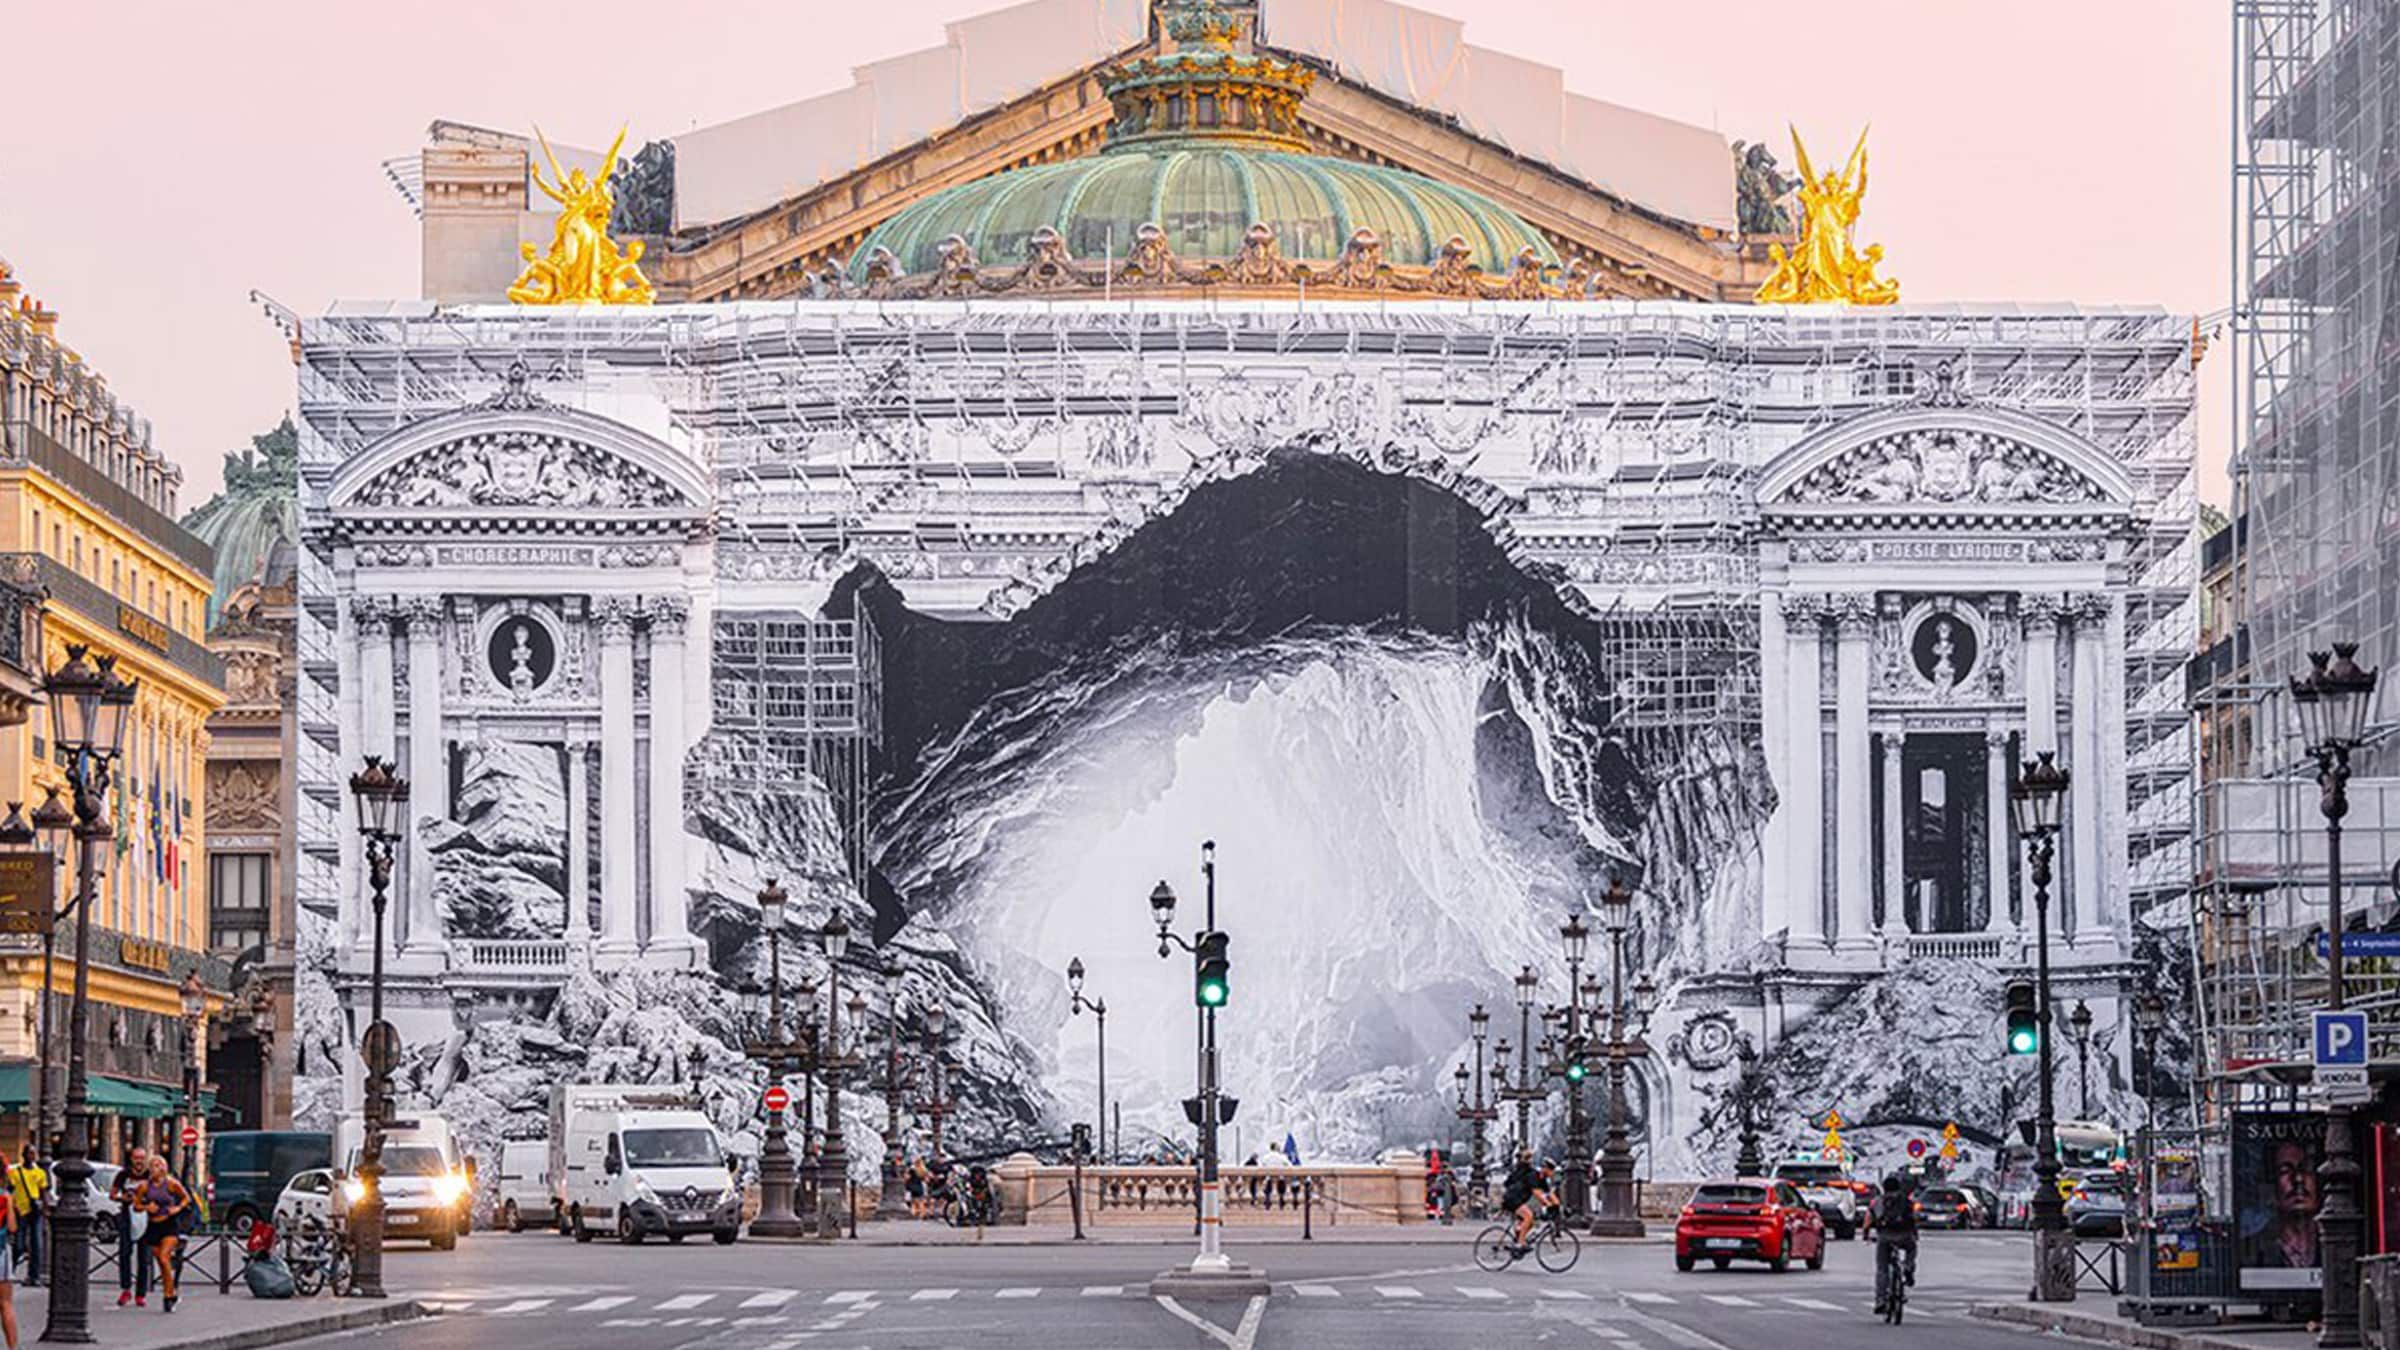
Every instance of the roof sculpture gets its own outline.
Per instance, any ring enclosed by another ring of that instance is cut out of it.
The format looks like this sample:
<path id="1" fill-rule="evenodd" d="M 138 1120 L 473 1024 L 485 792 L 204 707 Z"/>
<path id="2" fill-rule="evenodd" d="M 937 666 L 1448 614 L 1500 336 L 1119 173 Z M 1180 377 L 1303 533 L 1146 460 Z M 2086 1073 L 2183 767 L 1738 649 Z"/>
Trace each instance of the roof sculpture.
<path id="1" fill-rule="evenodd" d="M 1840 173 L 1816 174 L 1795 127 L 1792 136 L 1800 177 L 1798 189 L 1803 215 L 1801 238 L 1796 249 L 1787 254 L 1780 242 L 1769 246 L 1778 269 L 1757 291 L 1756 298 L 1761 303 L 1807 303 L 1840 302 L 1875 305 L 1896 303 L 1899 296 L 1898 282 L 1874 275 L 1884 253 L 1879 244 L 1857 251 L 1852 235 L 1866 187 L 1866 133 L 1863 129 L 1850 159 Z"/>
<path id="2" fill-rule="evenodd" d="M 215 551 L 209 614 L 212 626 L 228 598 L 245 585 L 271 578 L 279 549 L 286 550 L 299 538 L 298 435 L 289 415 L 273 430 L 254 437 L 251 449 L 225 455 L 222 490 L 184 517 L 184 526 Z"/>
<path id="3" fill-rule="evenodd" d="M 653 288 L 638 266 L 646 246 L 638 240 L 620 246 L 608 235 L 615 204 L 609 184 L 627 133 L 622 127 L 596 175 L 589 176 L 579 167 L 562 174 L 556 157 L 537 128 L 554 182 L 544 180 L 537 165 L 530 170 L 531 182 L 561 207 L 547 255 L 540 253 L 531 241 L 519 244 L 526 266 L 506 295 L 518 304 L 649 304 L 654 298 Z"/>

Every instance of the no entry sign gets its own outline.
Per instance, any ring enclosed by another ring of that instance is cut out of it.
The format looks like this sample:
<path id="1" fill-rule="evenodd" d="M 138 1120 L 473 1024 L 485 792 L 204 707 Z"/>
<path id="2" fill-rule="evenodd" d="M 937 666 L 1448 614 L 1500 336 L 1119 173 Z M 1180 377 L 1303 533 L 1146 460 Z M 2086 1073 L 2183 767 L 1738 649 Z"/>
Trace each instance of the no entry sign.
<path id="1" fill-rule="evenodd" d="M 195 1126 L 187 1125 L 181 1130 L 180 1139 L 183 1146 L 188 1147 L 196 1146 L 199 1141 L 199 1132 Z"/>
<path id="2" fill-rule="evenodd" d="M 764 1095 L 763 1104 L 768 1111 L 781 1112 L 787 1109 L 790 1103 L 790 1095 L 787 1089 L 779 1084 L 768 1088 Z"/>

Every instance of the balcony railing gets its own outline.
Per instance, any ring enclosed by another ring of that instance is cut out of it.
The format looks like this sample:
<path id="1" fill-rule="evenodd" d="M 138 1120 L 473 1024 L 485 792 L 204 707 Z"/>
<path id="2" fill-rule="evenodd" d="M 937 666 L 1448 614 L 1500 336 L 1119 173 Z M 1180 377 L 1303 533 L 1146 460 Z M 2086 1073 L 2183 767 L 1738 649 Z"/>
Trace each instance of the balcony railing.
<path id="1" fill-rule="evenodd" d="M 21 421 L 0 422 L 0 450 L 9 464 L 34 467 L 61 484 L 81 500 L 110 515 L 138 535 L 165 550 L 205 578 L 213 576 L 215 557 L 214 549 L 91 462 L 79 456 L 31 422 Z"/>
<path id="2" fill-rule="evenodd" d="M 1907 939 L 1907 954 L 1912 958 L 1973 960 L 1998 963 L 2006 953 L 2007 939 L 1999 935 L 1973 934 L 1912 934 Z"/>
<path id="3" fill-rule="evenodd" d="M 463 973 L 479 975 L 527 975 L 564 974 L 569 958 L 568 944 L 562 939 L 463 939 L 452 946 L 457 966 Z"/>

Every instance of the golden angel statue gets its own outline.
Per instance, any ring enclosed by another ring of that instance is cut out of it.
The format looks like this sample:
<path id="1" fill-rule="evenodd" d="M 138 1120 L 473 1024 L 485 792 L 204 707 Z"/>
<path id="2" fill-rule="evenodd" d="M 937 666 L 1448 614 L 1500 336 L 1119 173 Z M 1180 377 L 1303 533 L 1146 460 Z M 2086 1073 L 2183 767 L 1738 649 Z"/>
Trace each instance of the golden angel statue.
<path id="1" fill-rule="evenodd" d="M 1769 247 L 1778 268 L 1754 296 L 1761 303 L 1815 303 L 1892 304 L 1899 298 L 1898 282 L 1875 277 L 1884 253 L 1878 244 L 1861 251 L 1854 249 L 1853 232 L 1867 183 L 1866 134 L 1863 130 L 1851 157 L 1841 172 L 1817 174 L 1795 128 L 1792 132 L 1800 179 L 1798 191 L 1804 217 L 1797 251 L 1787 254 L 1780 242 Z"/>
<path id="2" fill-rule="evenodd" d="M 595 178 L 578 168 L 563 174 L 551 148 L 537 126 L 536 133 L 549 164 L 551 181 L 544 181 L 538 166 L 532 172 L 533 183 L 562 207 L 547 255 L 538 254 L 533 242 L 519 244 L 526 266 L 506 295 L 519 304 L 650 304 L 655 290 L 638 267 L 645 245 L 632 240 L 620 248 L 607 234 L 615 202 L 609 186 L 627 132 L 622 128 Z"/>

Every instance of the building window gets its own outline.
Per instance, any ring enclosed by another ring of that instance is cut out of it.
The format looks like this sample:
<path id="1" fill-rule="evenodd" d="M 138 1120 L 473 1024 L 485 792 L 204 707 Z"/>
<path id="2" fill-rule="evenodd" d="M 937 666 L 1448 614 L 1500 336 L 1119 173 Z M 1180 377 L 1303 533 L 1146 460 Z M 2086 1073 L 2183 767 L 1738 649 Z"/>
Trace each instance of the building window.
<path id="1" fill-rule="evenodd" d="M 221 852 L 210 854 L 210 949 L 232 954 L 266 941 L 272 854 Z"/>

